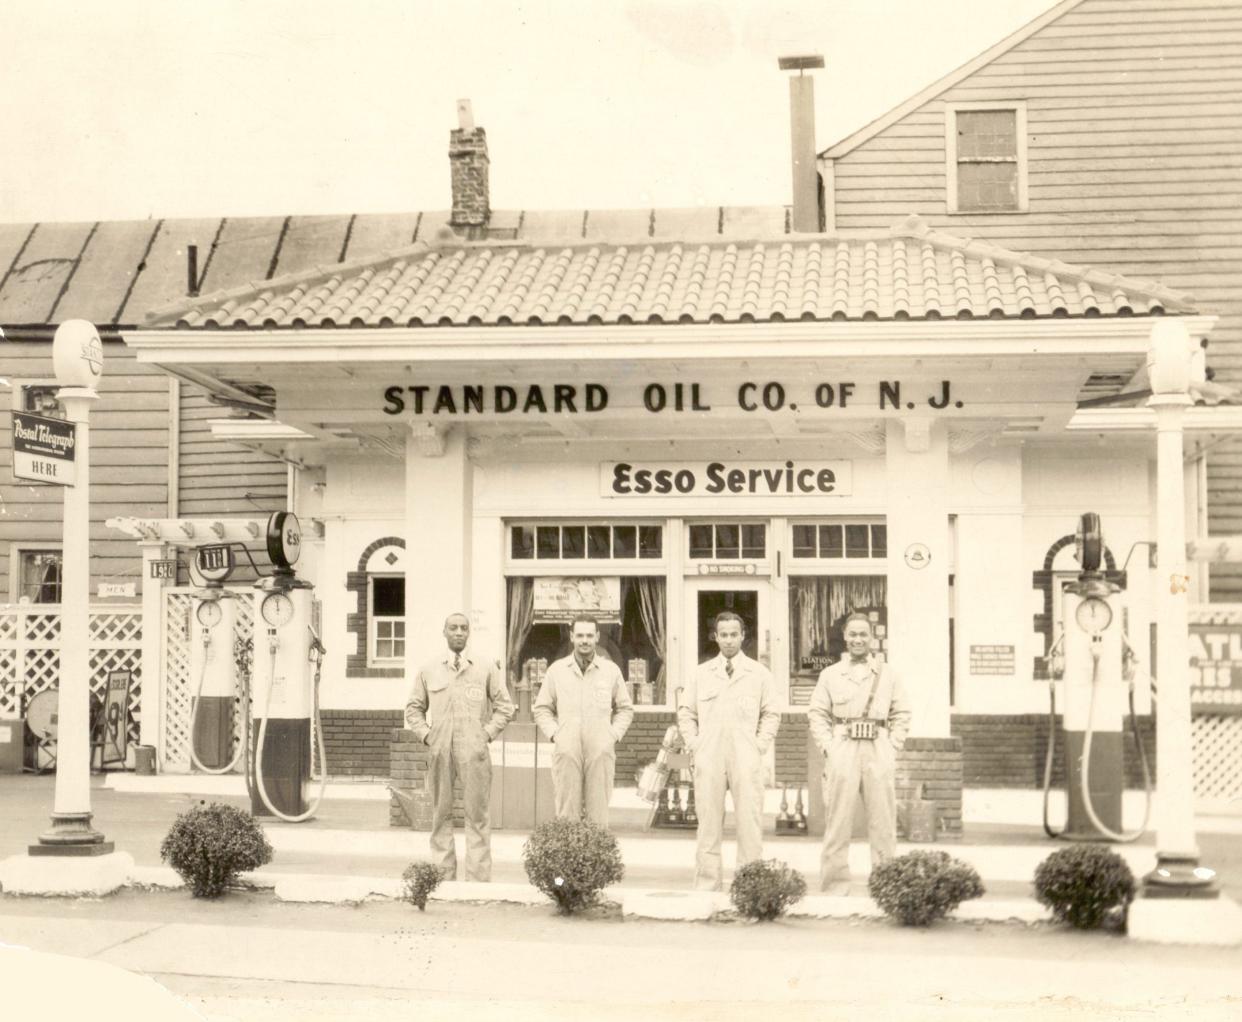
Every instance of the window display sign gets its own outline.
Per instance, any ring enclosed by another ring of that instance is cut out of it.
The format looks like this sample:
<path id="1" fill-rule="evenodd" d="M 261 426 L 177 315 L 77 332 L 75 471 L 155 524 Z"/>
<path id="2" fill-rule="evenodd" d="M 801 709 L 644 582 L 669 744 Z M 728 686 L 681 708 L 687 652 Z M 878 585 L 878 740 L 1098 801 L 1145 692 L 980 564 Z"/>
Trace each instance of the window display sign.
<path id="1" fill-rule="evenodd" d="M 805 496 L 849 496 L 852 491 L 852 463 L 848 461 L 812 462 L 788 460 L 773 462 L 699 462 L 601 463 L 599 492 L 606 497 L 643 496 L 707 496 L 740 497 Z"/>
<path id="2" fill-rule="evenodd" d="M 1191 622 L 1189 629 L 1190 681 L 1192 712 L 1207 714 L 1242 714 L 1242 620 L 1219 620 L 1210 622 Z"/>
<path id="3" fill-rule="evenodd" d="M 537 577 L 533 579 L 533 610 L 535 623 L 550 623 L 567 622 L 580 615 L 590 616 L 601 623 L 619 623 L 621 619 L 621 581 L 619 577 L 559 576 L 555 577 Z"/>

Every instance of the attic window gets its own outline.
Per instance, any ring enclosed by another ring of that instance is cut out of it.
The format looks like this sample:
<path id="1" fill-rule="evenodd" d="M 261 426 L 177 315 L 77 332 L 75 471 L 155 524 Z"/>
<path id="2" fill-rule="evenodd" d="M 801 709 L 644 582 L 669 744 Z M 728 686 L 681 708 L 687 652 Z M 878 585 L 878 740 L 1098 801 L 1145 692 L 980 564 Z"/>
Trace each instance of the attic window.
<path id="1" fill-rule="evenodd" d="M 1009 106 L 958 104 L 946 110 L 947 191 L 946 198 L 949 213 L 987 213 L 1018 212 L 1027 210 L 1025 106 L 1019 105 Z"/>

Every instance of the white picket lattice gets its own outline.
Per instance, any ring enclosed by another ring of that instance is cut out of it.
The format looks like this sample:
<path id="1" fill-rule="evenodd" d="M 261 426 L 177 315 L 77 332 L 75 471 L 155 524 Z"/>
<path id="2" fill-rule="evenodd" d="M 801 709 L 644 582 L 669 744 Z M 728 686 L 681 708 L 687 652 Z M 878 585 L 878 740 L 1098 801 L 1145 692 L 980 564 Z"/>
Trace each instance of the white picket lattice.
<path id="1" fill-rule="evenodd" d="M 1242 715 L 1196 715 L 1192 720 L 1193 736 L 1195 797 L 1231 800 L 1242 796 Z"/>
<path id="2" fill-rule="evenodd" d="M 195 602 L 190 587 L 165 588 L 163 619 L 164 685 L 160 733 L 162 738 L 162 768 L 167 772 L 189 772 L 192 766 L 190 756 L 192 702 L 198 679 L 191 676 L 191 616 Z M 236 601 L 237 611 L 234 635 L 235 645 L 249 643 L 253 630 L 253 589 L 238 588 L 234 590 L 241 598 Z M 235 705 L 234 751 L 242 738 L 242 715 L 239 705 Z"/>
<path id="3" fill-rule="evenodd" d="M 61 607 L 53 604 L 0 605 L 0 716 L 22 717 L 31 697 L 42 691 L 58 687 L 61 643 Z M 129 740 L 137 743 L 140 729 L 142 613 L 139 606 L 109 604 L 91 607 L 88 619 L 88 656 L 91 695 L 102 705 L 109 671 L 129 670 L 132 674 L 129 698 Z"/>

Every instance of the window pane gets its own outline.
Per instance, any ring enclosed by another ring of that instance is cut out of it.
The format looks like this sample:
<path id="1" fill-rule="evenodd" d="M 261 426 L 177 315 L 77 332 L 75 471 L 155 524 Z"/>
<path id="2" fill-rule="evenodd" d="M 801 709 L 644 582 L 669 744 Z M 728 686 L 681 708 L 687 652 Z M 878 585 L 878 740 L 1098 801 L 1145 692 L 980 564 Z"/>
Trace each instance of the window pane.
<path id="1" fill-rule="evenodd" d="M 633 558 L 637 556 L 637 528 L 632 526 L 615 526 L 613 530 L 613 552 L 614 558 Z"/>
<path id="2" fill-rule="evenodd" d="M 865 525 L 845 525 L 846 556 L 852 558 L 867 557 L 869 553 L 869 527 Z"/>
<path id="3" fill-rule="evenodd" d="M 843 557 L 843 539 L 841 525 L 820 525 L 819 530 L 819 553 L 821 557 Z"/>
<path id="4" fill-rule="evenodd" d="M 711 525 L 690 525 L 690 558 L 710 558 L 713 553 L 713 534 Z"/>
<path id="5" fill-rule="evenodd" d="M 607 526 L 588 526 L 587 531 L 587 557 L 592 558 L 609 558 L 611 554 L 611 529 Z"/>
<path id="6" fill-rule="evenodd" d="M 38 415 L 62 419 L 66 418 L 65 411 L 59 400 L 59 392 L 56 386 L 28 386 L 23 388 L 23 410 Z"/>
<path id="7" fill-rule="evenodd" d="M 534 548 L 535 542 L 533 526 L 511 526 L 511 556 L 515 559 L 529 559 L 534 557 Z"/>
<path id="8" fill-rule="evenodd" d="M 872 557 L 883 558 L 887 556 L 887 546 L 886 525 L 871 525 L 871 547 Z"/>
<path id="9" fill-rule="evenodd" d="M 657 559 L 662 557 L 662 526 L 639 526 L 639 545 L 640 557 Z"/>
<path id="10" fill-rule="evenodd" d="M 537 535 L 537 557 L 542 558 L 560 558 L 560 528 L 556 526 L 539 526 L 536 531 Z"/>
<path id="11" fill-rule="evenodd" d="M 377 617 L 400 617 L 405 615 L 405 586 L 403 577 L 382 577 L 372 579 L 373 594 L 372 613 Z"/>
<path id="12" fill-rule="evenodd" d="M 585 557 L 585 526 L 563 526 L 562 531 L 562 558 L 580 559 Z"/>
<path id="13" fill-rule="evenodd" d="M 765 556 L 766 550 L 766 526 L 761 524 L 742 526 L 742 556 L 746 558 L 761 558 Z"/>
<path id="14" fill-rule="evenodd" d="M 24 596 L 34 603 L 61 603 L 61 554 L 57 551 L 26 551 L 21 554 L 21 574 L 19 598 Z"/>
<path id="15" fill-rule="evenodd" d="M 715 528 L 716 549 L 714 554 L 718 558 L 737 558 L 740 554 L 740 546 L 739 527 L 735 525 L 717 524 Z"/>
<path id="16" fill-rule="evenodd" d="M 959 111 L 956 116 L 957 138 L 957 156 L 959 160 L 992 159 L 1000 158 L 1017 159 L 1016 110 L 990 110 L 986 111 Z"/>
<path id="17" fill-rule="evenodd" d="M 960 163 L 958 167 L 958 205 L 960 210 L 989 211 L 1018 209 L 1018 168 L 1016 162 L 988 163 Z"/>
<path id="18" fill-rule="evenodd" d="M 811 525 L 794 525 L 793 530 L 793 556 L 797 558 L 812 558 L 816 556 L 816 527 Z"/>

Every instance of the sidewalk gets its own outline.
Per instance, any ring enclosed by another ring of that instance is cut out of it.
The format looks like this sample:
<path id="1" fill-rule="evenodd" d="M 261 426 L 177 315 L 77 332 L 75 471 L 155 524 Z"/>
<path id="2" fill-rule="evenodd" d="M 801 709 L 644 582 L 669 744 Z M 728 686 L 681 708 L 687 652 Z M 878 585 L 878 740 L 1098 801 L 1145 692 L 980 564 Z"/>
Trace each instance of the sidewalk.
<path id="1" fill-rule="evenodd" d="M 357 900 L 350 892 L 393 894 L 404 866 L 427 855 L 427 834 L 388 826 L 387 792 L 382 783 L 330 784 L 317 818 L 302 824 L 265 823 L 264 828 L 275 851 L 273 862 L 253 875 L 256 881 L 300 900 Z M 944 850 L 972 864 L 980 873 L 988 894 L 965 911 L 981 918 L 1045 918 L 1045 910 L 1032 900 L 1030 884 L 1036 865 L 1061 844 L 1046 839 L 1039 825 L 1039 792 L 969 792 L 963 839 L 927 845 L 899 844 L 899 852 L 918 847 Z M 242 778 L 170 775 L 143 777 L 120 772 L 91 778 L 95 826 L 135 861 L 131 881 L 162 886 L 177 880 L 160 862 L 159 844 L 177 814 L 205 798 L 248 807 Z M 617 789 L 613 815 L 627 873 L 621 890 L 690 891 L 693 878 L 694 844 L 692 832 L 641 830 L 646 808 L 631 789 Z M 0 858 L 23 853 L 46 827 L 53 799 L 52 776 L 0 776 L 0 798 L 5 824 L 0 835 Z M 491 898 L 526 900 L 531 894 L 520 859 L 526 832 L 493 832 L 493 886 L 484 889 Z M 810 892 L 816 891 L 820 849 L 819 839 L 777 837 L 769 833 L 765 840 L 764 856 L 783 860 L 804 873 Z M 852 897 L 840 902 L 833 914 L 866 914 L 875 910 L 865 891 L 870 852 L 864 842 L 851 844 Z M 1116 847 L 1139 877 L 1154 865 L 1154 840 L 1148 834 L 1138 843 Z M 1219 833 L 1221 843 L 1242 831 L 1242 815 L 1202 818 L 1203 835 Z M 483 896 L 476 885 L 446 885 L 440 895 L 473 900 Z M 735 845 L 727 831 L 723 851 L 727 882 L 735 860 Z M 1126 816 L 1142 817 L 1138 801 L 1127 798 Z M 773 815 L 781 797 L 777 791 L 769 811 Z M 1025 814 L 1030 824 L 1008 822 Z M 464 841 L 458 837 L 459 858 L 464 855 Z M 1054 807 L 1053 820 L 1061 819 L 1062 810 Z M 807 908 L 816 911 L 817 897 Z"/>

